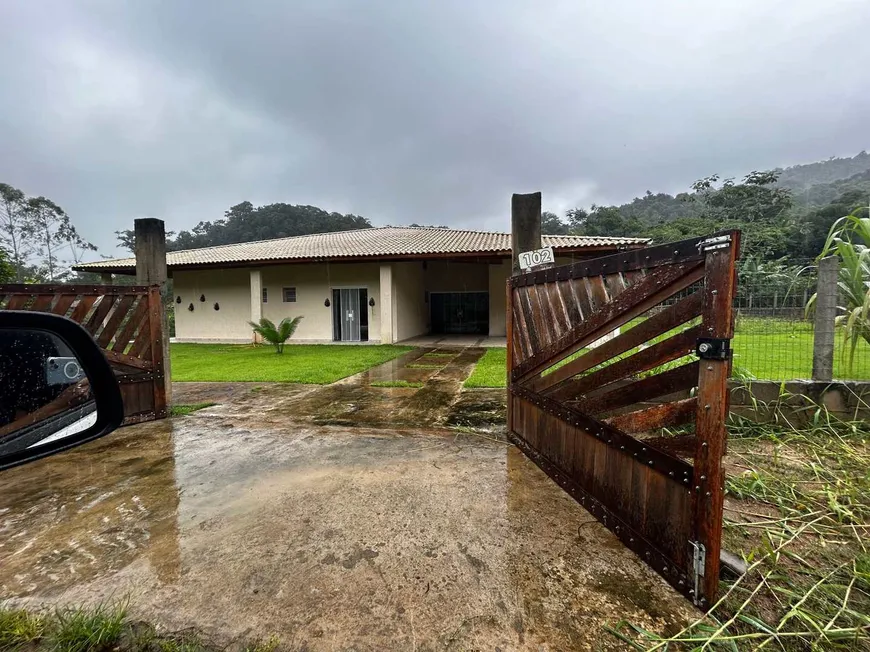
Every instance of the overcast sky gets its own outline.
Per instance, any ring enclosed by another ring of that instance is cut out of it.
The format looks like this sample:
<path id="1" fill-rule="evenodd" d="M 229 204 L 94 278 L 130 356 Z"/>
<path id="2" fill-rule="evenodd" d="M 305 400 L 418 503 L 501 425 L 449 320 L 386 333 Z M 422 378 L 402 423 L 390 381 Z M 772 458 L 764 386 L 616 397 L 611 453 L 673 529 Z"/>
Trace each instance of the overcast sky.
<path id="1" fill-rule="evenodd" d="M 695 0 L 570 0 L 566 2 L 487 0 L 150 1 L 0 0 L 0 180 L 59 203 L 102 253 L 115 253 L 114 229 L 131 228 L 134 217 L 161 217 L 174 231 L 221 217 L 226 208 L 241 201 L 303 203 L 367 216 L 376 224 L 432 223 L 471 228 L 508 230 L 510 193 L 542 190 L 545 208 L 560 212 L 577 205 L 625 201 L 648 190 L 678 192 L 698 178 L 715 172 L 726 175 L 856 153 L 870 145 L 870 5 L 867 0 L 730 0 L 714 3 Z"/>

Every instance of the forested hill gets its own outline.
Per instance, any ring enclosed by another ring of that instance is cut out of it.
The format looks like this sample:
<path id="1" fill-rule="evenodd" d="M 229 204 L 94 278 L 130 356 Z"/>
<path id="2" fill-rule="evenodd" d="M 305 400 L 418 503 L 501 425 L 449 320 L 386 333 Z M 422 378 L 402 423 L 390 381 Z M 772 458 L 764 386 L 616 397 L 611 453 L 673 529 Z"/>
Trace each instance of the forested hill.
<path id="1" fill-rule="evenodd" d="M 232 207 L 225 212 L 224 218 L 213 222 L 200 222 L 190 230 L 167 234 L 167 249 L 173 251 L 319 233 L 350 230 L 373 227 L 368 219 L 357 215 L 329 212 L 314 206 L 278 203 L 255 207 L 248 200 Z M 133 230 L 117 231 L 118 239 L 122 245 L 133 251 Z"/>
<path id="2" fill-rule="evenodd" d="M 774 171 L 780 172 L 777 185 L 795 191 L 801 191 L 819 184 L 828 184 L 870 171 L 870 155 L 865 150 L 855 156 L 850 158 L 831 158 L 827 160 L 808 164 L 797 165 L 785 168 L 778 168 Z"/>
<path id="3" fill-rule="evenodd" d="M 698 180 L 685 192 L 674 195 L 650 192 L 622 205 L 570 209 L 563 217 L 549 213 L 544 216 L 544 233 L 643 236 L 658 242 L 665 242 L 701 235 L 727 228 L 741 228 L 744 233 L 743 255 L 766 259 L 787 258 L 797 261 L 815 257 L 820 251 L 830 227 L 836 219 L 856 210 L 867 212 L 870 201 L 870 154 L 864 151 L 851 158 L 833 158 L 826 161 L 761 172 L 750 172 L 742 180 L 722 179 L 714 175 Z"/>

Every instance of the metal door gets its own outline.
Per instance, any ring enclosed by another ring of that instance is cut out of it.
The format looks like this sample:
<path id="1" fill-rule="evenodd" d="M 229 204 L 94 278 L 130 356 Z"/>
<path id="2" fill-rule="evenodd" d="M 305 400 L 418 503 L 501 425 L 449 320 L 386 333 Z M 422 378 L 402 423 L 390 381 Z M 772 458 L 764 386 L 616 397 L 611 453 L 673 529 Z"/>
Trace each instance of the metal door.
<path id="1" fill-rule="evenodd" d="M 508 435 L 527 455 L 663 577 L 701 608 L 712 606 L 718 588 L 724 491 L 721 458 L 725 451 L 730 344 L 733 333 L 732 306 L 736 284 L 735 263 L 739 245 L 739 231 L 621 253 L 511 277 L 507 290 L 508 374 L 509 378 Z M 688 424 L 684 434 L 669 437 L 666 429 Z M 601 338 L 621 328 L 618 335 L 603 342 Z"/>

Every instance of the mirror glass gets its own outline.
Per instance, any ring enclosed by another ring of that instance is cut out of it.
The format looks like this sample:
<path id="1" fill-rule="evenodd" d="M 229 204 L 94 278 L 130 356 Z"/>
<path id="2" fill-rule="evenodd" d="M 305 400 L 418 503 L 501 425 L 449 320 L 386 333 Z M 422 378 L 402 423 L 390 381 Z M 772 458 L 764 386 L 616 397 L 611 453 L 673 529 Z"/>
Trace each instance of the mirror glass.
<path id="1" fill-rule="evenodd" d="M 97 423 L 97 411 L 89 381 L 70 346 L 54 333 L 36 329 L 0 328 L 0 457 L 32 448 L 36 448 L 82 432 Z"/>

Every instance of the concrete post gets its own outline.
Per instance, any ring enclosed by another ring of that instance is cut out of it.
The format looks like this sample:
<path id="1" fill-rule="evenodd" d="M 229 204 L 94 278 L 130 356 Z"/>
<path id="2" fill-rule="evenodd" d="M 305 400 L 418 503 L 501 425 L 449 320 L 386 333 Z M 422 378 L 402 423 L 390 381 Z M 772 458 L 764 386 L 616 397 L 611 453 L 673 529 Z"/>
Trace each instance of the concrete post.
<path id="1" fill-rule="evenodd" d="M 819 260 L 816 301 L 815 306 L 813 360 L 812 380 L 831 381 L 833 376 L 835 321 L 837 308 L 839 260 L 836 256 Z"/>
<path id="2" fill-rule="evenodd" d="M 393 269 L 391 263 L 383 263 L 380 267 L 380 320 L 381 344 L 392 344 L 394 341 L 393 322 Z"/>
<path id="3" fill-rule="evenodd" d="M 167 405 L 171 405 L 171 370 L 169 346 L 169 333 L 165 306 L 168 301 L 165 225 L 163 221 L 155 218 L 141 218 L 134 221 L 136 272 L 137 283 L 141 285 L 158 285 L 163 305 L 160 311 L 162 331 L 164 378 Z"/>
<path id="4" fill-rule="evenodd" d="M 542 201 L 540 191 L 529 194 L 513 194 L 511 208 L 511 224 L 512 276 L 521 273 L 519 262 L 519 253 L 534 250 L 541 248 L 541 209 Z"/>
<path id="5" fill-rule="evenodd" d="M 262 286 L 262 277 L 260 269 L 250 269 L 250 299 L 251 303 L 250 310 L 250 322 L 259 323 L 263 315 Z M 252 331 L 252 338 L 255 343 L 260 341 L 259 336 Z"/>
<path id="6" fill-rule="evenodd" d="M 100 283 L 104 285 L 111 285 L 113 280 L 113 275 L 109 272 L 105 272 L 100 274 Z"/>

